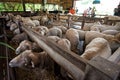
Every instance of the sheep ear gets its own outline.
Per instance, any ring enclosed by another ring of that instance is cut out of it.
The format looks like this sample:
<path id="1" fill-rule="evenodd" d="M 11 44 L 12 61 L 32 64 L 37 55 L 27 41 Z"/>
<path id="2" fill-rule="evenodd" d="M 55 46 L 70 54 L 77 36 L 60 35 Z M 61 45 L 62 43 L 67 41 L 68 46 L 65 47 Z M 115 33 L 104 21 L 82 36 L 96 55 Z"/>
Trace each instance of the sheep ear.
<path id="1" fill-rule="evenodd" d="M 27 58 L 23 59 L 25 60 L 25 64 L 23 65 L 27 66 L 28 65 L 27 62 L 28 62 Z"/>
<path id="2" fill-rule="evenodd" d="M 41 30 L 41 35 L 45 35 L 46 34 L 42 31 Z"/>
<path id="3" fill-rule="evenodd" d="M 35 68 L 34 62 L 32 61 L 31 60 L 32 68 Z"/>

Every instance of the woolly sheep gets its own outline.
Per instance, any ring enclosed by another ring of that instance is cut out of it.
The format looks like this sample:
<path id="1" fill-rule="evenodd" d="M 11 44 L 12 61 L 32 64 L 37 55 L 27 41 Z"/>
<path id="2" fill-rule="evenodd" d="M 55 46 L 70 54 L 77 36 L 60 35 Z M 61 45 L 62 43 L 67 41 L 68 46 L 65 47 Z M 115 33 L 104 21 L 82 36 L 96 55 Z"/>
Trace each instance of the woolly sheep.
<path id="1" fill-rule="evenodd" d="M 96 38 L 92 40 L 86 47 L 84 52 L 81 56 L 81 57 L 86 59 L 89 60 L 96 56 L 98 56 L 98 55 L 104 58 L 106 58 L 110 57 L 111 53 L 111 51 L 108 41 L 103 38 Z"/>

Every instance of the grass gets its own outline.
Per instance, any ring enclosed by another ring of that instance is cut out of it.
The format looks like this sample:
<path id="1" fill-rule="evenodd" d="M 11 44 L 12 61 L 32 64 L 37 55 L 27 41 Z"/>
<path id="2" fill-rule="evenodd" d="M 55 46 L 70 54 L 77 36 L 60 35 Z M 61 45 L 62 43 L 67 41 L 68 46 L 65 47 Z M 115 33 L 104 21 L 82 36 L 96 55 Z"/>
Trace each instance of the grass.
<path id="1" fill-rule="evenodd" d="M 13 48 L 13 47 L 6 43 L 2 42 L 0 42 L 0 45 L 6 46 L 7 47 L 14 51 L 16 50 Z M 6 58 L 8 57 L 0 56 L 0 58 Z"/>
<path id="2" fill-rule="evenodd" d="M 6 46 L 7 47 L 14 51 L 16 50 L 13 48 L 13 47 L 6 43 L 2 42 L 0 42 L 0 45 Z"/>

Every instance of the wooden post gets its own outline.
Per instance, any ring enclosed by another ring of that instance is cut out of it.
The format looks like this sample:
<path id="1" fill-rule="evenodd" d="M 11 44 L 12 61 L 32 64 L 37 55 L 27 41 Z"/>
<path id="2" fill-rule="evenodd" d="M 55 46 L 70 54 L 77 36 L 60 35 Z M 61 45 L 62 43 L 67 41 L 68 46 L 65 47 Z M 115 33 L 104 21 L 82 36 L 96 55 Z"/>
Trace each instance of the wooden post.
<path id="1" fill-rule="evenodd" d="M 42 0 L 42 5 L 43 11 L 47 11 L 45 9 L 45 5 L 47 2 L 47 0 Z"/>
<path id="2" fill-rule="evenodd" d="M 108 17 L 105 17 L 104 20 L 104 24 L 108 24 Z"/>
<path id="3" fill-rule="evenodd" d="M 70 28 L 71 20 L 72 16 L 70 15 L 68 15 L 68 28 Z"/>
<path id="4" fill-rule="evenodd" d="M 72 0 L 72 7 L 74 7 L 74 0 Z"/>
<path id="5" fill-rule="evenodd" d="M 82 18 L 83 17 L 81 28 L 82 29 L 83 29 L 85 22 L 85 16 L 83 14 Z"/>
<path id="6" fill-rule="evenodd" d="M 24 0 L 21 0 L 21 2 L 23 6 L 23 10 L 25 13 L 26 9 Z"/>

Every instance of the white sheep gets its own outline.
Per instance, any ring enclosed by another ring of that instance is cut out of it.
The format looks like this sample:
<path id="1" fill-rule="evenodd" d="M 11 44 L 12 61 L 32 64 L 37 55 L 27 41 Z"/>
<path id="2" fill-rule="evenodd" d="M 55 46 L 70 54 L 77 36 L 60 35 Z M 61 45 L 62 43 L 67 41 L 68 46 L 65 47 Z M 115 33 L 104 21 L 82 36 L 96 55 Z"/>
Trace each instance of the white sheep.
<path id="1" fill-rule="evenodd" d="M 61 38 L 62 38 L 62 30 L 61 29 L 56 27 L 52 27 L 52 29 L 51 27 L 46 35 L 47 36 L 57 36 Z"/>
<path id="2" fill-rule="evenodd" d="M 76 53 L 78 53 L 77 48 L 77 46 L 79 42 L 79 35 L 76 29 L 71 28 L 67 30 L 65 36 L 70 42 L 71 44 L 71 50 Z"/>
<path id="3" fill-rule="evenodd" d="M 109 43 L 109 44 L 111 48 L 113 53 L 120 45 L 120 34 L 116 34 L 115 36 L 111 35 L 109 35 L 101 33 L 94 31 L 87 31 L 85 35 L 85 43 L 86 45 L 91 42 L 94 38 L 100 37 L 106 39 Z"/>
<path id="4" fill-rule="evenodd" d="M 112 35 L 116 35 L 116 34 L 120 33 L 120 31 L 114 30 L 107 30 L 103 31 L 100 33 Z"/>
<path id="5" fill-rule="evenodd" d="M 92 40 L 86 47 L 84 52 L 81 56 L 81 57 L 86 59 L 89 60 L 96 56 L 100 56 L 104 58 L 107 58 L 111 56 L 111 51 L 108 41 L 103 38 L 96 38 Z"/>
<path id="6" fill-rule="evenodd" d="M 34 52 L 39 52 L 43 51 L 38 45 L 36 42 L 32 42 L 28 40 L 23 40 L 16 49 L 15 53 L 18 54 L 19 54 L 26 50 L 32 50 Z"/>
<path id="7" fill-rule="evenodd" d="M 66 50 L 69 50 L 70 52 L 71 48 L 71 44 L 69 40 L 67 39 L 59 39 L 58 42 L 57 42 L 60 47 Z"/>
<path id="8" fill-rule="evenodd" d="M 46 56 L 45 53 L 40 52 L 42 53 L 34 52 L 30 51 L 32 50 L 26 50 L 14 58 L 9 62 L 9 66 L 12 67 L 21 67 L 19 68 L 32 67 L 33 68 L 40 63 L 43 58 L 44 61 L 43 57 L 44 56 Z M 40 61 L 40 59 L 41 59 L 41 60 Z M 43 63 L 42 62 L 42 64 L 43 64 Z M 42 56 L 42 55 L 43 55 L 43 56 Z"/>

